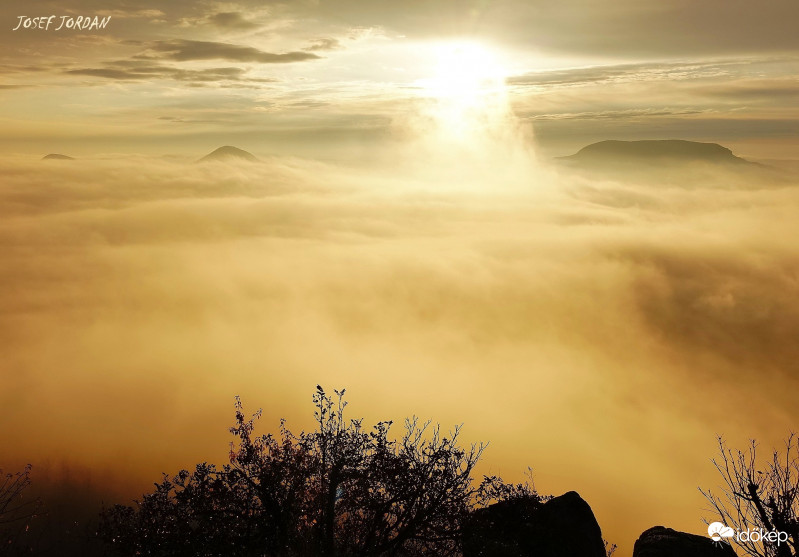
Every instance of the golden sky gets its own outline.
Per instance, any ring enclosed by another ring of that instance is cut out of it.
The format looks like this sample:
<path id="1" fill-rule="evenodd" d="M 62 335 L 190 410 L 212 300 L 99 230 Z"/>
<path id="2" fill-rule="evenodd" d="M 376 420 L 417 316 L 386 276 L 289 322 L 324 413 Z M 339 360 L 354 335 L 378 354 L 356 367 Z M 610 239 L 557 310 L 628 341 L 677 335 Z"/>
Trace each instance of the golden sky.
<path id="1" fill-rule="evenodd" d="M 750 436 L 775 445 L 797 422 L 799 272 L 797 175 L 734 174 L 703 168 L 659 182 L 640 177 L 595 177 L 565 173 L 550 161 L 600 139 L 685 139 L 716 142 L 759 161 L 799 159 L 799 40 L 796 1 L 436 1 L 158 2 L 5 2 L 0 7 L 0 420 L 0 467 L 21 462 L 80 469 L 142 491 L 166 472 L 204 460 L 225 460 L 235 394 L 252 410 L 263 406 L 265 431 L 286 417 L 290 427 L 310 427 L 312 389 L 347 387 L 352 417 L 396 420 L 415 414 L 447 425 L 464 423 L 464 440 L 490 441 L 481 470 L 518 480 L 530 465 L 541 493 L 577 490 L 592 506 L 607 538 L 629 556 L 636 536 L 656 524 L 703 534 L 704 502 L 696 487 L 714 487 L 715 435 L 723 435 L 741 447 Z M 259 156 L 261 163 L 192 163 L 220 145 L 235 145 Z M 111 18 L 103 30 L 54 30 L 62 15 Z M 50 29 L 17 29 L 19 16 L 57 16 Z M 72 155 L 76 161 L 40 161 L 47 152 Z"/>
<path id="2" fill-rule="evenodd" d="M 475 41 L 491 50 L 507 75 L 513 112 L 527 126 L 535 126 L 541 149 L 564 155 L 594 140 L 674 137 L 721 142 L 749 155 L 792 157 L 797 133 L 797 35 L 793 23 L 799 10 L 793 0 L 748 1 L 708 0 L 521 1 L 411 1 L 314 0 L 283 2 L 5 1 L 0 8 L 0 65 L 3 99 L 0 115 L 3 148 L 13 152 L 36 152 L 63 147 L 74 152 L 129 151 L 165 154 L 201 151 L 225 142 L 293 153 L 371 144 L 391 134 L 391 124 L 411 111 L 418 83 L 435 72 L 435 46 L 447 41 Z M 62 15 L 112 17 L 103 31 L 55 30 Z M 57 16 L 50 30 L 15 28 L 23 16 Z"/>

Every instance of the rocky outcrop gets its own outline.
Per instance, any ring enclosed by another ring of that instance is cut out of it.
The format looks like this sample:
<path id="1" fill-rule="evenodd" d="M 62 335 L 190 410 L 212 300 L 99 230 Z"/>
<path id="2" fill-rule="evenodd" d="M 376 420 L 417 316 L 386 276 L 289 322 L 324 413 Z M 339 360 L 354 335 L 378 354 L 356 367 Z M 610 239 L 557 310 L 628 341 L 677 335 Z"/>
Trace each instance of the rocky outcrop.
<path id="1" fill-rule="evenodd" d="M 600 528 L 589 505 L 576 492 L 572 491 L 543 503 L 533 499 L 522 499 L 500 502 L 475 512 L 464 528 L 463 557 L 605 557 L 604 545 Z"/>
<path id="2" fill-rule="evenodd" d="M 721 542 L 713 542 L 711 538 L 677 531 L 661 526 L 656 526 L 643 532 L 634 545 L 633 557 L 734 557 L 737 555 L 729 544 Z"/>

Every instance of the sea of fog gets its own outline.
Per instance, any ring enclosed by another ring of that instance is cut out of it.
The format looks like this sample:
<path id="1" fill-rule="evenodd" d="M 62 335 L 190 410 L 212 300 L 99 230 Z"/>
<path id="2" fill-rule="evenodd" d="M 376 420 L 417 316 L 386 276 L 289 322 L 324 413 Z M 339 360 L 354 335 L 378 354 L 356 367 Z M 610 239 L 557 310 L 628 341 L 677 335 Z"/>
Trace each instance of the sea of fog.
<path id="1" fill-rule="evenodd" d="M 351 417 L 400 420 L 414 414 L 448 426 L 463 423 L 464 441 L 490 441 L 480 470 L 518 481 L 530 465 L 541 493 L 577 490 L 592 506 L 607 538 L 629 550 L 638 533 L 655 524 L 701 533 L 704 502 L 697 489 L 719 483 L 711 463 L 719 434 L 741 447 L 750 436 L 774 446 L 795 423 L 799 320 L 799 190 L 792 179 L 772 180 L 701 167 L 664 179 L 576 173 L 537 158 L 522 139 L 511 149 L 495 147 L 509 130 L 500 128 L 465 144 L 456 138 L 376 152 L 368 163 L 343 165 L 257 152 L 261 162 L 225 161 L 196 164 L 189 160 L 128 155 L 86 157 L 73 161 L 44 161 L 25 155 L 0 157 L 0 378 L 0 443 L 9 462 L 33 462 L 43 475 L 72 474 L 106 501 L 141 494 L 161 475 L 204 460 L 225 462 L 236 394 L 249 409 L 263 408 L 262 431 L 275 431 L 282 416 L 296 430 L 312 427 L 311 395 L 316 385 L 348 389 Z"/>

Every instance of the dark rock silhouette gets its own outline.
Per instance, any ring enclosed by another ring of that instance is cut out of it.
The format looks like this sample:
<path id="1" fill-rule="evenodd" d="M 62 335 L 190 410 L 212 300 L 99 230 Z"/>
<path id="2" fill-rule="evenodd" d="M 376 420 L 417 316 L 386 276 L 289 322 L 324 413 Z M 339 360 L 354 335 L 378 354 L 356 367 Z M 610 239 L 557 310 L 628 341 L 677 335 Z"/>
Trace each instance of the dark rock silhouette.
<path id="1" fill-rule="evenodd" d="M 197 161 L 197 162 L 220 161 L 226 161 L 245 160 L 251 162 L 258 162 L 258 160 L 255 156 L 248 152 L 233 146 L 224 146 L 215 150 Z"/>
<path id="2" fill-rule="evenodd" d="M 74 158 L 66 155 L 53 153 L 54 154 L 48 154 L 43 157 L 42 160 L 75 160 Z"/>
<path id="3" fill-rule="evenodd" d="M 624 161 L 635 162 L 701 162 L 719 164 L 748 164 L 748 161 L 734 155 L 731 150 L 715 143 L 704 143 L 681 140 L 660 140 L 626 141 L 607 140 L 592 144 L 583 148 L 575 154 L 567 157 L 561 157 L 560 160 L 581 163 L 595 163 Z"/>
<path id="4" fill-rule="evenodd" d="M 718 542 L 713 542 L 710 538 L 677 531 L 661 526 L 656 526 L 643 532 L 634 545 L 633 557 L 735 557 L 736 553 L 728 543 Z"/>
<path id="5" fill-rule="evenodd" d="M 464 557 L 526 557 L 533 555 L 537 557 L 605 557 L 604 544 L 600 527 L 589 505 L 576 492 L 572 491 L 543 503 L 532 499 L 517 499 L 500 502 L 475 512 L 464 527 L 463 552 Z"/>

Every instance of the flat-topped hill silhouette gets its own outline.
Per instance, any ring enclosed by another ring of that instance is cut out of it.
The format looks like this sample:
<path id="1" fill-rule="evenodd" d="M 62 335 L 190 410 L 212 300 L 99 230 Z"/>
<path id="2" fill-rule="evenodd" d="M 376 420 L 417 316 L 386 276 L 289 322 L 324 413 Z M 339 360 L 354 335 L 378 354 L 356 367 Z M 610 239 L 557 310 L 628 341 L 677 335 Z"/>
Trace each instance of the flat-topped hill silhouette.
<path id="1" fill-rule="evenodd" d="M 66 155 L 54 153 L 53 153 L 45 155 L 42 159 L 43 160 L 75 160 L 74 158 Z"/>
<path id="2" fill-rule="evenodd" d="M 611 180 L 630 183 L 687 188 L 758 189 L 764 187 L 781 187 L 794 183 L 791 176 L 774 168 L 736 156 L 730 149 L 718 144 L 674 139 L 630 141 L 608 140 L 590 144 L 572 155 L 556 158 L 554 162 L 562 169 L 588 179 Z"/>
<path id="3" fill-rule="evenodd" d="M 700 162 L 718 164 L 751 164 L 747 161 L 734 155 L 731 150 L 716 143 L 706 143 L 682 140 L 652 140 L 630 141 L 606 140 L 589 145 L 581 149 L 574 155 L 558 158 L 563 161 L 581 164 L 598 164 L 616 162 L 639 163 L 687 163 Z"/>
<path id="4" fill-rule="evenodd" d="M 198 162 L 221 161 L 231 161 L 242 160 L 250 162 L 258 162 L 259 160 L 252 154 L 246 151 L 233 146 L 222 146 L 197 161 Z"/>

